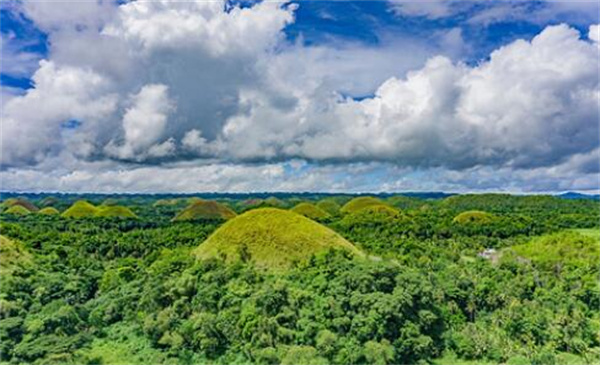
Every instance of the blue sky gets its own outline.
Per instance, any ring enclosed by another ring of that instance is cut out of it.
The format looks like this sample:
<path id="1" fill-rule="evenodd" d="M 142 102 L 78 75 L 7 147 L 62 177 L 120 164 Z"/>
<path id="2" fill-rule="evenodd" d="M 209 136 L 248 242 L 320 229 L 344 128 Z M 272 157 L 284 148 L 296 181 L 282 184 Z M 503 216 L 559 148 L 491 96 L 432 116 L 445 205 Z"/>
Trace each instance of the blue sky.
<path id="1" fill-rule="evenodd" d="M 0 70 L 5 126 L 3 171 L 7 189 L 44 190 L 186 191 L 205 190 L 278 190 L 361 191 L 402 190 L 595 191 L 598 187 L 598 161 L 597 116 L 593 94 L 598 89 L 598 57 L 593 55 L 599 10 L 598 2 L 514 1 L 433 1 L 424 3 L 395 1 L 305 1 L 284 3 L 236 2 L 213 5 L 88 1 L 77 4 L 20 1 L 0 4 L 3 62 Z M 186 179 L 179 187 L 130 182 L 145 170 L 159 176 L 186 168 L 216 171 L 221 180 Z M 564 53 L 564 75 L 546 78 Z M 119 175 L 126 181 L 92 186 L 90 181 L 101 176 L 113 181 Z M 51 173 L 46 186 L 35 177 Z M 522 125 L 525 133 L 505 133 Z M 20 146 L 5 141 L 10 137 L 22 141 Z"/>

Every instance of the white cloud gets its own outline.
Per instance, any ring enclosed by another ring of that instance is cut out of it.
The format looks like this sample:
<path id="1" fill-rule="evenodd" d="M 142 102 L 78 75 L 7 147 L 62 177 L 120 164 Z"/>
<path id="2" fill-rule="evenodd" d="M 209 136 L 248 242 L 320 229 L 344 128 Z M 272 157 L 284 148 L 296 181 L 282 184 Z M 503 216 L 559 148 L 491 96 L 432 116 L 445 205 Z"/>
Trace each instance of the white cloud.
<path id="1" fill-rule="evenodd" d="M 161 84 L 149 84 L 142 87 L 139 93 L 132 97 L 133 105 L 125 111 L 123 118 L 124 142 L 121 146 L 112 141 L 107 147 L 107 153 L 115 155 L 123 159 L 144 158 L 150 148 L 152 150 L 151 155 L 155 157 L 161 157 L 169 154 L 174 151 L 174 145 L 172 140 L 164 142 L 158 145 L 167 125 L 169 113 L 173 110 L 174 106 L 168 95 L 168 86 Z"/>
<path id="2" fill-rule="evenodd" d="M 598 27 L 591 27 L 587 40 L 567 25 L 548 27 L 531 41 L 519 40 L 493 51 L 488 61 L 468 66 L 439 55 L 426 60 L 432 49 L 407 40 L 377 48 L 350 44 L 311 46 L 287 43 L 282 30 L 294 20 L 294 6 L 266 1 L 248 8 L 225 11 L 224 2 L 139 2 L 122 3 L 92 2 L 68 15 L 65 3 L 24 3 L 28 15 L 50 35 L 50 53 L 34 74 L 35 87 L 23 95 L 10 95 L 3 102 L 2 161 L 9 186 L 16 186 L 19 178 L 27 179 L 34 189 L 36 172 L 63 168 L 46 181 L 49 187 L 76 189 L 157 190 L 161 184 L 171 190 L 292 189 L 311 188 L 346 171 L 347 175 L 331 184 L 336 188 L 369 187 L 369 181 L 361 182 L 358 166 L 394 166 L 399 176 L 390 177 L 389 187 L 401 180 L 400 172 L 428 169 L 449 181 L 453 179 L 451 170 L 478 171 L 483 177 L 487 168 L 509 171 L 543 171 L 550 181 L 565 181 L 550 169 L 569 163 L 571 174 L 583 182 L 597 158 L 598 138 Z M 328 167 L 286 177 L 283 160 L 313 160 Z M 443 35 L 440 47 L 448 54 L 465 47 L 459 27 Z M 425 16 L 443 17 L 446 11 L 433 5 Z M 215 179 L 195 181 L 192 173 L 217 175 Z M 359 101 L 344 95 L 375 94 Z M 168 176 L 179 177 L 183 182 L 170 184 Z M 180 167 L 187 160 L 193 166 Z M 267 175 L 273 182 L 261 182 Z M 73 127 L 64 124 L 76 119 Z"/>

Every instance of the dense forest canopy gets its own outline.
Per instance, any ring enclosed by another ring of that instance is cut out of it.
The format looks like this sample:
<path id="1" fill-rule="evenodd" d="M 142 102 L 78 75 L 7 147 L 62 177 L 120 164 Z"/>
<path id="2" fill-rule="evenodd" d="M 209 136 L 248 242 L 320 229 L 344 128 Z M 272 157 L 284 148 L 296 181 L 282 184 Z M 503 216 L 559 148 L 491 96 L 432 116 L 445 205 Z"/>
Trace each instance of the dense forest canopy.
<path id="1" fill-rule="evenodd" d="M 430 364 L 589 364 L 600 359 L 600 287 L 598 282 L 600 255 L 600 201 L 588 199 L 566 199 L 550 196 L 518 196 L 497 194 L 354 197 L 347 195 L 305 194 L 260 194 L 252 195 L 177 196 L 125 195 L 4 195 L 0 214 L 0 364 Z"/>

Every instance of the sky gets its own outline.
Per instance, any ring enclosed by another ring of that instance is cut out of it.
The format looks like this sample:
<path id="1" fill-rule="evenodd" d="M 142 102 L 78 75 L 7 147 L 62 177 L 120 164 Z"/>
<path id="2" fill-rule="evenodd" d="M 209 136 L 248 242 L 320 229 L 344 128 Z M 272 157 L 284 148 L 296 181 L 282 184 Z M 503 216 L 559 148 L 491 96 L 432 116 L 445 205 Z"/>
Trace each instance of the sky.
<path id="1" fill-rule="evenodd" d="M 1 61 L 0 67 L 1 125 L 0 187 L 2 191 L 139 193 L 250 192 L 260 191 L 377 192 L 428 191 L 541 193 L 571 191 L 598 193 L 600 187 L 599 68 L 600 11 L 598 1 L 471 0 L 381 1 L 130 1 L 92 0 L 72 1 L 0 1 Z"/>

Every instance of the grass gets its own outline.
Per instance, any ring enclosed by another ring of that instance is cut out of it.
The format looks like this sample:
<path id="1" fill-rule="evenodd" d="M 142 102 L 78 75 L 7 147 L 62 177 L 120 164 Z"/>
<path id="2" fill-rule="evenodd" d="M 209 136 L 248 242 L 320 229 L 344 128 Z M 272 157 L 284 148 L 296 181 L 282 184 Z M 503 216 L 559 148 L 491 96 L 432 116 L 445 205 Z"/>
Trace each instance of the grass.
<path id="1" fill-rule="evenodd" d="M 8 214 L 17 215 L 21 216 L 31 214 L 32 212 L 24 207 L 20 205 L 14 205 L 10 207 L 3 213 Z"/>
<path id="2" fill-rule="evenodd" d="M 324 199 L 320 201 L 316 204 L 317 207 L 327 212 L 332 215 L 334 215 L 338 214 L 341 208 L 340 204 L 333 199 Z"/>
<path id="3" fill-rule="evenodd" d="M 318 207 L 311 203 L 304 202 L 300 203 L 290 210 L 296 213 L 300 214 L 308 218 L 315 220 L 321 220 L 330 218 L 332 216 L 328 212 Z"/>
<path id="4" fill-rule="evenodd" d="M 97 207 L 84 200 L 80 200 L 76 202 L 69 208 L 63 212 L 61 216 L 67 218 L 94 218 L 98 217 L 121 218 L 136 218 L 137 216 L 127 207 L 115 205 L 111 206 L 101 206 Z"/>
<path id="5" fill-rule="evenodd" d="M 358 197 L 351 200 L 344 205 L 341 209 L 341 213 L 353 213 L 365 208 L 372 206 L 379 205 L 388 205 L 381 200 L 377 198 L 366 196 L 368 197 Z"/>
<path id="6" fill-rule="evenodd" d="M 600 230 L 598 229 L 575 229 L 571 230 L 585 236 L 590 237 L 598 241 L 600 241 Z"/>
<path id="7" fill-rule="evenodd" d="M 464 224 L 474 223 L 483 224 L 487 224 L 492 222 L 495 218 L 495 216 L 489 213 L 482 211 L 474 210 L 466 211 L 459 214 L 453 219 L 453 223 Z"/>
<path id="8" fill-rule="evenodd" d="M 24 208 L 30 212 L 36 212 L 40 209 L 32 203 L 27 200 L 23 198 L 9 198 L 2 203 L 2 206 L 6 208 L 10 208 L 16 206 L 20 206 Z"/>
<path id="9" fill-rule="evenodd" d="M 127 207 L 116 205 L 110 206 L 102 206 L 98 207 L 95 217 L 101 217 L 122 218 L 137 218 L 137 216 Z"/>
<path id="10" fill-rule="evenodd" d="M 203 243 L 195 251 L 196 256 L 203 259 L 222 256 L 228 261 L 236 261 L 240 259 L 249 259 L 259 267 L 271 269 L 288 268 L 295 262 L 305 261 L 314 254 L 331 248 L 345 250 L 360 256 L 364 256 L 355 246 L 330 229 L 294 212 L 273 208 L 262 208 L 249 211 L 227 222 L 216 231 Z"/>
<path id="11" fill-rule="evenodd" d="M 550 267 L 558 263 L 573 266 L 592 264 L 596 263 L 600 261 L 600 246 L 594 238 L 576 232 L 568 231 L 541 236 L 534 239 L 531 242 L 524 244 L 511 247 L 519 256 L 527 258 L 538 264 Z"/>
<path id="12" fill-rule="evenodd" d="M 236 213 L 226 206 L 214 201 L 204 200 L 200 200 L 191 204 L 180 212 L 173 220 L 174 221 L 208 220 L 227 220 L 235 217 Z"/>
<path id="13" fill-rule="evenodd" d="M 52 207 L 47 207 L 42 209 L 37 213 L 44 215 L 59 215 L 60 213 L 56 208 Z"/>

